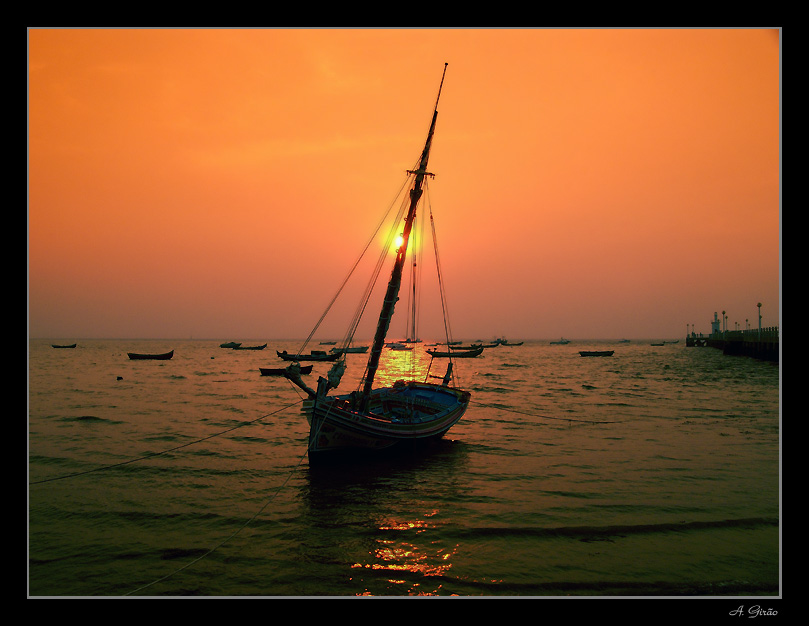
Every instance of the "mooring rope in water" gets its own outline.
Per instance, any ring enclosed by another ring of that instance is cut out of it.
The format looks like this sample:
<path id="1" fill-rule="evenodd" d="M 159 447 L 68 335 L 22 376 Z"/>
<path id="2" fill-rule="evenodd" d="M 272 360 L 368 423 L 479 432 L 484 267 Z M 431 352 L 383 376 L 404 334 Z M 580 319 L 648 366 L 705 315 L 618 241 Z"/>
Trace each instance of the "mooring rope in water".
<path id="1" fill-rule="evenodd" d="M 285 479 L 272 495 L 256 513 L 230 535 L 211 548 L 203 554 L 190 561 L 181 567 L 162 577 L 125 594 L 128 596 L 139 592 L 163 581 L 176 574 L 181 572 L 205 558 L 220 548 L 237 535 L 249 525 L 260 515 L 275 498 L 286 485 L 294 473 L 291 470 Z M 309 452 L 311 445 L 312 436 L 310 440 L 305 451 L 299 458 L 293 469 L 297 469 Z M 317 427 L 315 433 L 315 437 L 319 434 L 320 428 L 323 424 L 331 411 L 334 405 L 330 404 L 325 416 Z M 294 403 L 275 412 L 276 413 L 299 403 Z M 258 419 L 262 419 L 273 414 L 268 414 Z M 312 420 L 314 420 L 314 406 L 313 408 Z"/>
<path id="2" fill-rule="evenodd" d="M 243 422 L 233 427 L 217 433 L 161 451 L 113 464 L 95 468 L 81 472 L 54 477 L 36 481 L 30 482 L 29 485 L 36 485 L 63 479 L 72 478 L 100 471 L 108 470 L 114 468 L 167 454 L 178 450 L 225 434 L 239 428 L 253 424 L 283 411 L 301 403 L 302 399 L 272 412 L 261 416 L 253 420 L 247 422 Z"/>
<path id="3" fill-rule="evenodd" d="M 505 407 L 497 405 L 488 404 L 475 401 L 469 401 L 471 403 L 488 408 L 505 411 L 542 419 L 546 419 L 595 424 L 606 424 L 623 423 L 620 421 L 604 421 L 586 420 L 560 417 L 556 417 L 544 415 L 539 415 Z"/>
<path id="4" fill-rule="evenodd" d="M 196 558 L 190 561 L 181 567 L 155 580 L 125 594 L 127 596 L 138 593 L 171 577 L 187 569 L 213 553 L 235 537 L 254 521 L 258 517 L 259 517 L 285 486 L 293 475 L 293 471 L 290 471 L 284 480 L 267 500 L 254 514 L 232 533 L 217 544 Z M 300 466 L 301 462 L 306 456 L 308 452 L 308 448 L 301 456 L 293 469 L 293 470 Z M 287 408 L 294 405 L 289 405 Z"/>

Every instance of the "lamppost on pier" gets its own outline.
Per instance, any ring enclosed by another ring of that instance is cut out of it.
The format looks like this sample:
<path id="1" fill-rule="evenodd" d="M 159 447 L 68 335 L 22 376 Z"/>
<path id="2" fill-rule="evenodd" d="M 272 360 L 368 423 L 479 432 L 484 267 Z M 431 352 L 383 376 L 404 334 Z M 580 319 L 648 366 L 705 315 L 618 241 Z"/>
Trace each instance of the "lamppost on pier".
<path id="1" fill-rule="evenodd" d="M 762 304 L 760 301 L 757 305 L 758 309 L 758 336 L 759 342 L 761 339 L 761 318 L 762 320 L 761 312 L 761 308 Z"/>

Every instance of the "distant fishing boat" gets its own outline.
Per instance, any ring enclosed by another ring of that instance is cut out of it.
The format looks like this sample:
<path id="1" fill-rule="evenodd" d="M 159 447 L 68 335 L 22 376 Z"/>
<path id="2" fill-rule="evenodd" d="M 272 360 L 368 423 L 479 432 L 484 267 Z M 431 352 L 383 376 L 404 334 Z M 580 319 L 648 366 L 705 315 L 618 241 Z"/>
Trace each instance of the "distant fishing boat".
<path id="1" fill-rule="evenodd" d="M 479 347 L 467 350 L 437 351 L 439 350 L 427 350 L 425 351 L 434 358 L 473 358 L 478 356 L 483 352 L 484 348 L 483 346 L 477 346 Z"/>
<path id="2" fill-rule="evenodd" d="M 262 345 L 252 346 L 244 346 L 240 345 L 236 346 L 233 347 L 234 350 L 262 350 L 266 348 L 267 347 L 267 343 L 266 343 Z"/>
<path id="3" fill-rule="evenodd" d="M 366 353 L 370 346 L 350 346 L 343 348 L 332 348 L 330 352 L 335 353 Z"/>
<path id="4" fill-rule="evenodd" d="M 553 345 L 565 345 L 570 343 L 570 341 L 562 337 L 559 341 L 551 341 L 550 344 Z"/>
<path id="5" fill-rule="evenodd" d="M 66 345 L 52 344 L 53 349 L 54 348 L 67 349 L 76 348 L 77 344 L 75 343 L 73 344 Z"/>
<path id="6" fill-rule="evenodd" d="M 330 354 L 320 350 L 312 350 L 310 354 L 289 354 L 285 349 L 282 353 L 276 350 L 277 356 L 286 361 L 325 361 L 329 362 L 338 360 L 343 355 L 340 353 L 334 353 Z"/>
<path id="7" fill-rule="evenodd" d="M 582 357 L 601 357 L 612 356 L 615 352 L 612 350 L 605 350 L 601 351 L 581 351 L 579 352 Z"/>
<path id="8" fill-rule="evenodd" d="M 495 339 L 495 343 L 506 346 L 518 346 L 523 345 L 524 342 L 509 342 L 507 339 L 503 338 L 499 338 Z"/>
<path id="9" fill-rule="evenodd" d="M 262 376 L 285 376 L 290 373 L 289 368 L 294 367 L 294 364 L 285 368 L 259 368 L 260 372 Z M 313 368 L 312 364 L 307 366 L 298 366 L 297 373 L 303 375 L 311 374 Z"/>
<path id="10" fill-rule="evenodd" d="M 662 346 L 665 344 L 663 343 L 652 343 L 649 345 L 654 346 Z"/>
<path id="11" fill-rule="evenodd" d="M 433 175 L 426 169 L 436 124 L 438 103 L 437 98 L 425 144 L 416 169 L 408 171 L 410 187 L 402 205 L 404 222 L 397 220 L 391 232 L 391 242 L 394 234 L 400 234 L 400 242 L 395 251 L 395 259 L 382 303 L 366 368 L 357 391 L 338 395 L 327 395 L 338 386 L 346 367 L 345 357 L 332 367 L 327 377 L 320 377 L 315 391 L 311 389 L 300 379 L 290 379 L 310 396 L 305 405 L 310 426 L 308 452 L 310 460 L 340 451 L 380 451 L 400 443 L 424 441 L 441 437 L 464 415 L 471 397 L 470 392 L 450 385 L 453 380 L 451 360 L 441 383 L 400 380 L 387 387 L 374 388 L 374 383 L 396 303 L 398 301 L 409 240 L 426 177 Z M 442 277 L 439 271 L 439 281 L 443 310 L 446 314 Z M 371 294 L 367 292 L 357 311 L 363 311 Z M 359 322 L 359 314 L 352 323 L 351 337 Z M 438 93 L 439 99 L 446 71 L 445 65 Z M 445 318 L 445 328 L 449 327 Z"/>
<path id="12" fill-rule="evenodd" d="M 229 349 L 240 347 L 242 343 L 230 341 L 232 342 L 227 342 L 220 344 L 219 348 L 231 348 Z"/>
<path id="13" fill-rule="evenodd" d="M 168 360 L 172 358 L 175 350 L 168 351 L 170 352 L 159 354 L 153 354 L 131 353 L 127 353 L 130 360 Z"/>

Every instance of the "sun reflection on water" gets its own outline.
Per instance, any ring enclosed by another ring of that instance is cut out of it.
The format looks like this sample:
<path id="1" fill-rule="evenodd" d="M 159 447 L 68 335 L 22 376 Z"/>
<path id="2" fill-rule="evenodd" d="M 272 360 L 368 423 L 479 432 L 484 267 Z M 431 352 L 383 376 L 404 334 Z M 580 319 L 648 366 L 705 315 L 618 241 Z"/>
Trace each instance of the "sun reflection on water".
<path id="1" fill-rule="evenodd" d="M 398 350 L 384 349 L 376 379 L 379 386 L 388 386 L 399 380 L 416 380 L 423 381 L 427 378 L 428 374 L 443 377 L 446 371 L 446 359 L 439 359 L 431 364 L 431 357 L 426 351 L 426 346 L 422 343 L 415 343 L 412 350 Z"/>
<path id="2" fill-rule="evenodd" d="M 377 540 L 377 544 L 369 553 L 368 563 L 356 562 L 351 569 L 361 569 L 387 573 L 391 576 L 386 579 L 388 584 L 404 588 L 408 594 L 425 595 L 434 595 L 441 588 L 440 584 L 432 591 L 420 590 L 424 578 L 445 576 L 452 567 L 452 559 L 458 548 L 457 544 L 448 550 L 430 541 L 422 543 L 413 541 L 412 531 L 418 536 L 432 529 L 436 526 L 423 519 L 414 520 L 389 520 L 379 525 L 378 530 L 383 532 L 408 533 L 407 540 L 381 538 Z M 424 517 L 430 517 L 438 512 L 433 510 Z M 363 595 L 375 595 L 369 591 Z"/>

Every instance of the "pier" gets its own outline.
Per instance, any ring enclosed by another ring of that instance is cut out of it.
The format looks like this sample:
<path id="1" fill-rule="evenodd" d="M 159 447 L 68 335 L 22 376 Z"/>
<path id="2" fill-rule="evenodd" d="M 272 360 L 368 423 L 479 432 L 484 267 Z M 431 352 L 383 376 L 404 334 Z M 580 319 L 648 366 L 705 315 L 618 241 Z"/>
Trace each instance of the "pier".
<path id="1" fill-rule="evenodd" d="M 686 347 L 710 347 L 722 350 L 724 354 L 738 356 L 747 356 L 763 360 L 779 362 L 780 356 L 779 326 L 740 330 L 721 330 L 717 312 L 712 323 L 712 331 L 710 335 L 692 332 L 688 333 L 686 337 Z"/>

